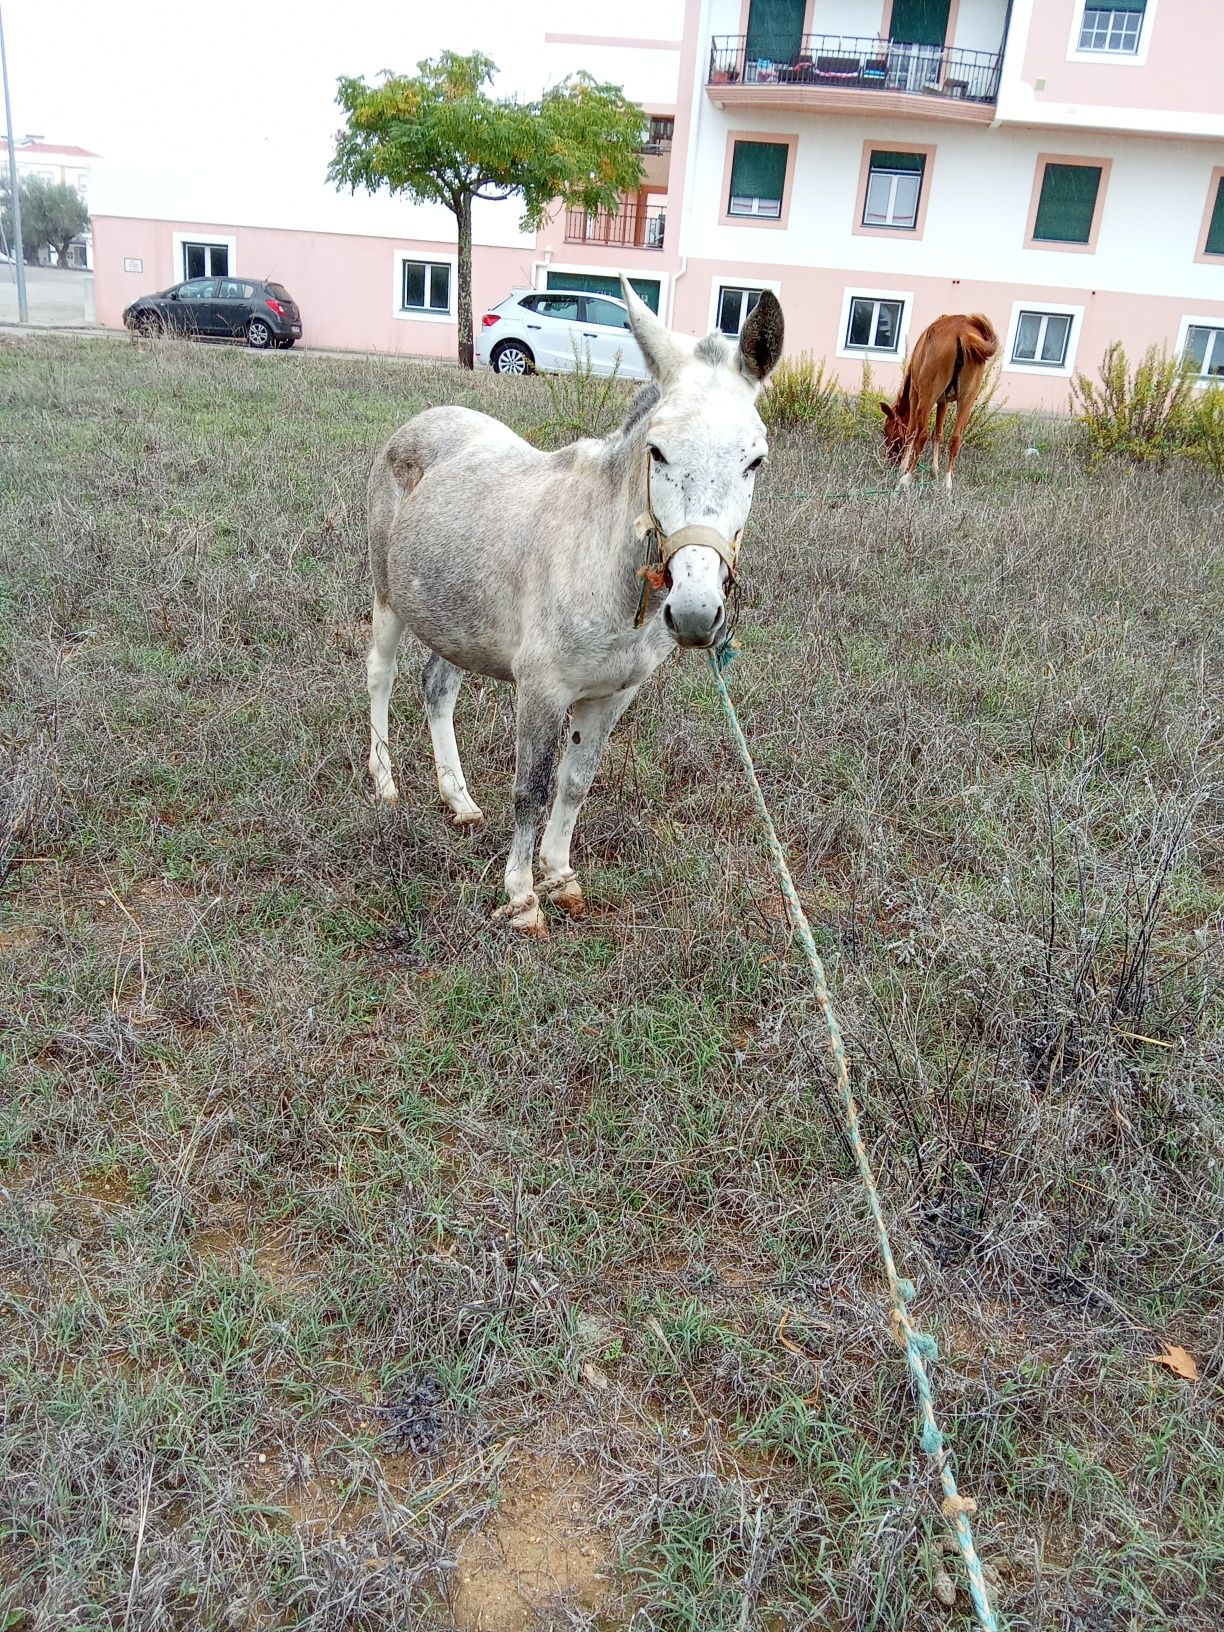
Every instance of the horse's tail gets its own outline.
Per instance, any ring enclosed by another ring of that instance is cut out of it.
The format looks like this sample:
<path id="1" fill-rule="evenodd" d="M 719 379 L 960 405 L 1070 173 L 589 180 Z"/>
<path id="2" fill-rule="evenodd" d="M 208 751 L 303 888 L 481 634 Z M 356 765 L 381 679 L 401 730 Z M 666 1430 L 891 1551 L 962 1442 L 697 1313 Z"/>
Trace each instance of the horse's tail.
<path id="1" fill-rule="evenodd" d="M 965 357 L 975 363 L 984 364 L 994 357 L 999 348 L 998 337 L 990 321 L 984 314 L 976 313 L 966 317 L 963 330 L 959 338 Z"/>

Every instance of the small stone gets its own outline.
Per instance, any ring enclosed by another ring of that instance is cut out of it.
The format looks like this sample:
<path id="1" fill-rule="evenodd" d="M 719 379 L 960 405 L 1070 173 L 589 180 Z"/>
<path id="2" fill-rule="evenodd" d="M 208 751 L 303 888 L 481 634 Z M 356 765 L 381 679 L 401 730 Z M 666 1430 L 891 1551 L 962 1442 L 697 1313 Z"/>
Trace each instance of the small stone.
<path id="1" fill-rule="evenodd" d="M 934 1577 L 933 1588 L 936 1597 L 941 1604 L 950 1608 L 955 1604 L 956 1590 L 953 1580 L 946 1572 L 942 1571 Z"/>
<path id="2" fill-rule="evenodd" d="M 259 1464 L 266 1464 L 267 1460 L 267 1454 L 260 1452 L 257 1459 Z"/>

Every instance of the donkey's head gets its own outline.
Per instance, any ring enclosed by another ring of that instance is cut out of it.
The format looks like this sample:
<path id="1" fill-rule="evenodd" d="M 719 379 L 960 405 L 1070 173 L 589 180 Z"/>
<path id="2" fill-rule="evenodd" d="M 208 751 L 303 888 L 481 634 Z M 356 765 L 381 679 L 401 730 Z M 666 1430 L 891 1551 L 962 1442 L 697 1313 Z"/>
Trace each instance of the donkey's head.
<path id="1" fill-rule="evenodd" d="M 890 462 L 895 465 L 900 464 L 906 443 L 908 426 L 906 415 L 897 407 L 881 399 L 879 405 L 884 418 L 884 431 L 885 453 Z"/>
<path id="2" fill-rule="evenodd" d="M 759 390 L 779 359 L 783 340 L 783 315 L 777 297 L 763 292 L 737 343 L 716 332 L 699 341 L 672 333 L 621 279 L 632 330 L 661 392 L 647 429 L 650 507 L 662 538 L 668 590 L 662 612 L 666 626 L 682 646 L 707 647 L 716 643 L 726 624 L 726 599 L 735 553 L 752 501 L 755 476 L 767 453 L 764 425 L 754 405 Z"/>

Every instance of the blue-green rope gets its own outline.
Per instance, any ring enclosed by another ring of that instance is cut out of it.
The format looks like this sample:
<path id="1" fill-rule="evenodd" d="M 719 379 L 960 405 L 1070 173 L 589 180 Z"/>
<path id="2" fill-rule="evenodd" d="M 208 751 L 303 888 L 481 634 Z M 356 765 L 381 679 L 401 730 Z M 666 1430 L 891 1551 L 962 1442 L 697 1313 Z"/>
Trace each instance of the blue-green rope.
<path id="1" fill-rule="evenodd" d="M 722 674 L 733 658 L 730 647 L 710 651 L 710 663 L 720 700 L 750 785 L 752 798 L 765 829 L 770 852 L 790 913 L 792 926 L 811 968 L 817 1001 L 826 1025 L 847 1130 L 874 1223 L 892 1306 L 890 1316 L 894 1336 L 904 1350 L 918 1400 L 920 1424 L 918 1442 L 936 1466 L 944 1493 L 942 1511 L 953 1527 L 967 1573 L 969 1589 L 982 1632 L 998 1632 L 969 1518 L 977 1504 L 959 1494 L 945 1439 L 937 1424 L 927 1363 L 938 1359 L 935 1339 L 914 1329 L 908 1307 L 915 1294 L 913 1283 L 899 1275 L 876 1184 L 860 1129 L 858 1109 L 851 1089 L 848 1059 L 838 1018 L 829 993 L 824 968 L 796 890 L 786 857 L 767 807 L 745 737 Z"/>

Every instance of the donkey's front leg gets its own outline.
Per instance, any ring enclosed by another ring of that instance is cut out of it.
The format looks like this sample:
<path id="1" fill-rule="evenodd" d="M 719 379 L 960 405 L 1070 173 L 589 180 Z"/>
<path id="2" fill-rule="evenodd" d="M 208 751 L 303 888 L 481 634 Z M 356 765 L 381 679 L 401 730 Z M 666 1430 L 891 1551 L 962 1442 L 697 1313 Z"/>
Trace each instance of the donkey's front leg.
<path id="1" fill-rule="evenodd" d="M 516 770 L 514 786 L 514 833 L 505 873 L 505 887 L 508 900 L 494 915 L 512 927 L 540 938 L 548 934 L 534 885 L 533 859 L 538 821 L 547 801 L 558 751 L 558 734 L 570 700 L 564 694 L 542 688 L 528 688 L 520 681 L 517 708 Z"/>
<path id="2" fill-rule="evenodd" d="M 564 752 L 557 778 L 557 789 L 552 809 L 540 846 L 540 861 L 543 874 L 539 887 L 555 905 L 576 919 L 585 915 L 586 907 L 582 891 L 570 861 L 571 840 L 578 815 L 606 749 L 610 734 L 639 688 L 632 687 L 607 697 L 579 702 L 572 709 Z"/>

